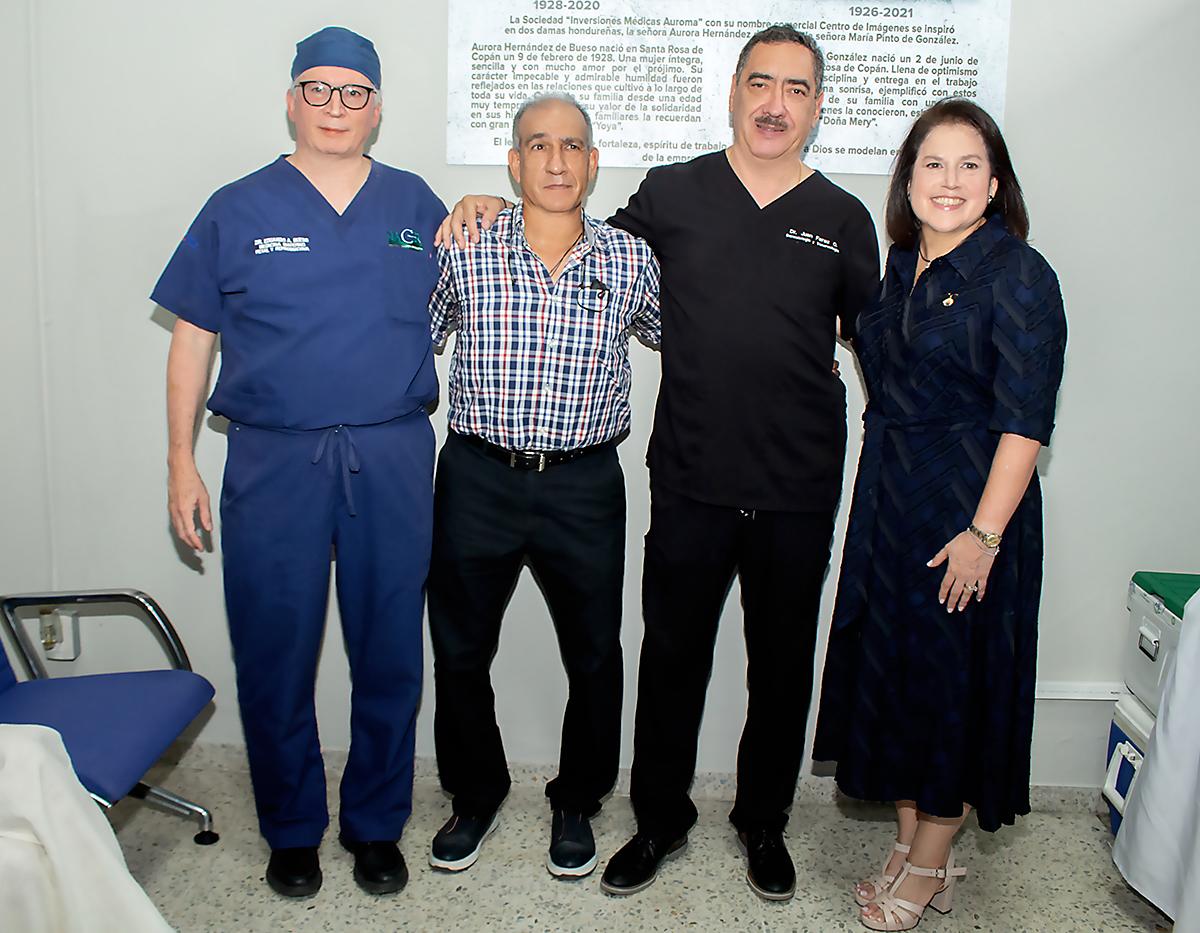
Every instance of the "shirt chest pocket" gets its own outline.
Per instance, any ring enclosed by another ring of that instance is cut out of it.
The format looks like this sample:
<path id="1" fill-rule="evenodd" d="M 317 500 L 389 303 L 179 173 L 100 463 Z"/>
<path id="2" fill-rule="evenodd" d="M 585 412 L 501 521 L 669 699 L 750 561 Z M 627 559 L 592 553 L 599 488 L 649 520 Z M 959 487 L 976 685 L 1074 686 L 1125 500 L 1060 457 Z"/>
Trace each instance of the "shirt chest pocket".
<path id="1" fill-rule="evenodd" d="M 366 275 L 374 284 L 378 299 L 390 315 L 405 321 L 427 323 L 429 299 L 438 277 L 436 258 L 432 252 L 418 246 L 406 245 L 398 238 L 388 244 L 377 248 L 372 269 Z"/>
<path id="2" fill-rule="evenodd" d="M 586 268 L 571 271 L 568 280 L 559 283 L 557 314 L 567 352 L 588 356 L 597 356 L 603 361 L 610 361 L 620 354 L 620 346 L 628 339 L 627 334 L 636 299 L 627 275 L 611 268 L 590 269 Z"/>
<path id="3" fill-rule="evenodd" d="M 238 243 L 235 252 L 224 258 L 221 265 L 223 271 L 219 283 L 226 314 L 235 319 L 244 317 L 276 324 L 279 318 L 293 315 L 295 307 L 310 304 L 322 281 L 320 244 L 303 235 L 283 236 L 259 236 L 248 243 Z"/>
<path id="4" fill-rule="evenodd" d="M 775 299 L 790 317 L 804 322 L 816 315 L 825 324 L 823 318 L 842 313 L 838 302 L 842 299 L 844 270 L 839 244 L 835 238 L 819 236 L 802 226 L 789 226 L 773 231 L 774 249 L 760 251 L 756 258 L 759 281 L 775 282 Z"/>
<path id="5" fill-rule="evenodd" d="M 564 304 L 558 317 L 558 330 L 553 336 L 562 355 L 585 361 L 593 359 L 605 364 L 611 364 L 615 357 L 618 344 L 624 340 L 624 326 L 620 312 L 610 304 L 604 307 L 583 307 L 579 302 L 579 296 L 573 296 L 570 302 Z"/>

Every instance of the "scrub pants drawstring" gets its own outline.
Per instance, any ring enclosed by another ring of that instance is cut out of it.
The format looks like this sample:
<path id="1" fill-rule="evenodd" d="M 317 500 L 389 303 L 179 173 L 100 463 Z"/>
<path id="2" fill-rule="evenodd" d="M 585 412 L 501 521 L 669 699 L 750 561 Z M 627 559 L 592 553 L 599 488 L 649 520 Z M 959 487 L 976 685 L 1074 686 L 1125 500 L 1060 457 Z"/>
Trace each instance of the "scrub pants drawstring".
<path id="1" fill-rule="evenodd" d="M 343 489 L 347 508 L 351 516 L 357 516 L 352 493 L 351 474 L 360 472 L 360 459 L 354 440 L 348 427 L 344 425 L 338 425 L 323 431 L 312 459 L 314 465 L 321 462 L 332 439 L 333 452 L 326 463 L 332 477 L 340 464 Z"/>

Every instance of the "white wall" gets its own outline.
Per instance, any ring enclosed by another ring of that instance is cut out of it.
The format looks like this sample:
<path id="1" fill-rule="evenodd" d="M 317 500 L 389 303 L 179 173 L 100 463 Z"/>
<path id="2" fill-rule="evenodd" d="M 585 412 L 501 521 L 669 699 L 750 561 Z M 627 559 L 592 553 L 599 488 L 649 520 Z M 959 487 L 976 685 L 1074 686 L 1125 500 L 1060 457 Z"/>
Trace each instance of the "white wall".
<path id="1" fill-rule="evenodd" d="M 34 589 L 49 585 L 52 565 L 46 442 L 47 422 L 43 387 L 42 344 L 38 315 L 37 234 L 38 215 L 35 164 L 34 102 L 25 91 L 29 85 L 32 64 L 29 11 L 25 4 L 0 5 L 0 34 L 9 38 L 5 68 L 13 92 L 5 105 L 5 140 L 0 150 L 0 264 L 0 278 L 6 290 L 0 308 L 0 426 L 4 432 L 0 456 L 0 593 Z"/>
<path id="2" fill-rule="evenodd" d="M 58 587 L 136 586 L 155 594 L 175 620 L 196 664 L 217 685 L 218 705 L 201 738 L 216 742 L 241 741 L 216 554 L 186 562 L 172 545 L 165 512 L 165 426 L 162 394 L 169 319 L 145 298 L 188 222 L 212 190 L 291 149 L 282 102 L 294 42 L 327 22 L 329 5 L 302 0 L 280 6 L 218 0 L 202 5 L 126 0 L 117 7 L 67 0 L 5 4 L 3 35 L 31 35 L 30 45 L 11 41 L 10 75 L 29 74 L 37 95 L 6 102 L 18 138 L 7 144 L 0 247 L 8 295 L 4 307 L 3 421 L 7 442 L 0 481 L 0 591 Z M 1148 0 L 1135 8 L 1113 2 L 1014 0 L 1006 134 L 1031 206 L 1034 243 L 1050 258 L 1062 280 L 1072 332 L 1053 452 L 1045 460 L 1047 555 L 1040 674 L 1067 694 L 1121 679 L 1124 587 L 1134 569 L 1200 570 L 1193 529 L 1200 503 L 1194 472 L 1200 445 L 1186 406 L 1200 395 L 1195 359 L 1200 329 L 1183 263 L 1196 198 L 1187 160 L 1197 150 L 1188 62 L 1200 19 L 1189 0 Z M 374 157 L 421 173 L 448 203 L 465 191 L 507 191 L 501 169 L 444 165 L 445 4 L 365 4 L 344 24 L 374 38 L 384 60 L 385 115 Z M 510 607 L 495 674 L 502 727 L 513 761 L 555 761 L 565 683 L 540 594 L 525 578 Z M 626 736 L 624 764 L 628 764 L 640 619 L 638 586 L 649 499 L 643 457 L 658 380 L 657 357 L 636 346 L 632 434 L 622 448 L 630 501 L 626 596 Z M 731 772 L 745 701 L 740 619 L 735 592 L 723 625 L 701 742 L 700 769 Z M 1056 783 L 1098 782 L 1104 717 L 1086 703 L 1069 703 L 1047 716 L 1035 753 L 1035 780 Z M 347 675 L 338 637 L 328 638 L 318 691 L 323 741 L 333 748 L 347 743 Z M 642 177 L 636 169 L 603 169 L 588 209 L 602 217 L 621 204 Z M 216 500 L 225 438 L 206 424 L 197 460 Z M 845 175 L 836 178 L 880 216 L 885 178 Z M 852 423 L 847 490 L 855 463 L 862 394 L 845 355 Z M 1095 734 L 1095 758 L 1060 743 L 1071 731 Z M 432 755 L 431 694 L 427 693 L 417 751 Z M 112 654 L 84 632 L 85 663 L 109 663 Z M 836 584 L 836 562 L 824 593 L 827 617 Z"/>

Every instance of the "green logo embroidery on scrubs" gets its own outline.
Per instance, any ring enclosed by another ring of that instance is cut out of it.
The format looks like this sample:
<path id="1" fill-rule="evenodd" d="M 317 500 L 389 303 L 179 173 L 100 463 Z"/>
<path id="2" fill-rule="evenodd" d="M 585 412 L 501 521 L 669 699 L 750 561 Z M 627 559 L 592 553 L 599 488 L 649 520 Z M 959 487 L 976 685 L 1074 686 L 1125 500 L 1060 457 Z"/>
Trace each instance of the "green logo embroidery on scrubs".
<path id="1" fill-rule="evenodd" d="M 423 246 L 419 234 L 410 228 L 407 228 L 400 232 L 392 231 L 388 231 L 387 238 L 388 246 L 417 250 L 423 250 Z"/>

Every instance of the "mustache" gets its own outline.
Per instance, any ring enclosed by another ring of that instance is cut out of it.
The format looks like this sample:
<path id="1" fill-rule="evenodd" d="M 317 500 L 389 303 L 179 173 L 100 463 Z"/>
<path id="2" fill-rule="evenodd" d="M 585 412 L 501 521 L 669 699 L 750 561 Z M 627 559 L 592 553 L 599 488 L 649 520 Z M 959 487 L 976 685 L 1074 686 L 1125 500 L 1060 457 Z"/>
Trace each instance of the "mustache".
<path id="1" fill-rule="evenodd" d="M 755 118 L 756 125 L 765 127 L 769 127 L 784 130 L 788 128 L 787 122 L 779 118 L 768 115 L 761 115 Z"/>

